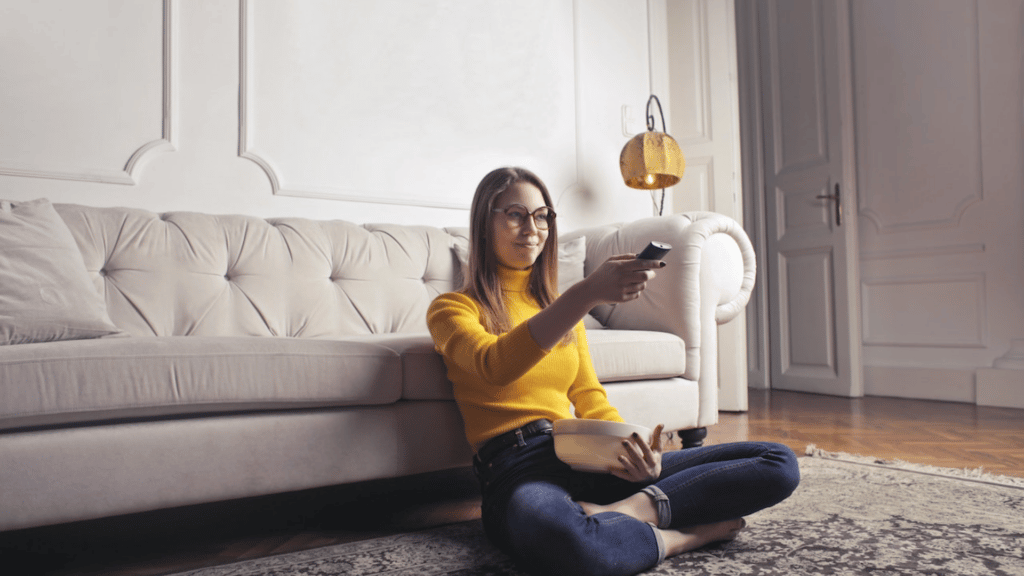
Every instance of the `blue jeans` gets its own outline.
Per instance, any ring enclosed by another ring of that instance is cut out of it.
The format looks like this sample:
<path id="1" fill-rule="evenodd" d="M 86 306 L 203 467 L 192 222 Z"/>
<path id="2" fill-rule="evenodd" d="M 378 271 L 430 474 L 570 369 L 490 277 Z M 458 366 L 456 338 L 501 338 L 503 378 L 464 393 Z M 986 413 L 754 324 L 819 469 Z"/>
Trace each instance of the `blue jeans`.
<path id="1" fill-rule="evenodd" d="M 664 558 L 664 546 L 652 525 L 614 511 L 588 516 L 576 501 L 610 504 L 643 490 L 655 501 L 660 528 L 675 528 L 713 523 L 742 517 L 773 505 L 788 497 L 800 482 L 796 457 L 788 447 L 774 443 L 746 442 L 707 446 L 663 453 L 661 477 L 648 486 L 628 482 L 609 474 L 598 474 L 573 471 L 556 457 L 550 431 L 530 438 L 493 456 L 489 461 L 474 460 L 474 468 L 481 483 L 484 527 L 489 539 L 531 574 L 574 575 L 632 575 L 653 567 Z"/>

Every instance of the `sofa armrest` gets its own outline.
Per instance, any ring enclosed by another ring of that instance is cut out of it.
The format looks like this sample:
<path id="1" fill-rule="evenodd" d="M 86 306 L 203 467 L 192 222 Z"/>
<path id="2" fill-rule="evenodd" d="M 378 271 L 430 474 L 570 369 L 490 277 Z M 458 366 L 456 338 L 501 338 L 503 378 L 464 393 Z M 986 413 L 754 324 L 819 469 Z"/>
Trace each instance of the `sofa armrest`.
<path id="1" fill-rule="evenodd" d="M 685 378 L 698 382 L 701 396 L 700 426 L 717 423 L 717 326 L 738 316 L 749 300 L 756 274 L 755 255 L 748 236 L 736 221 L 721 214 L 706 212 L 683 213 L 573 231 L 559 240 L 586 236 L 587 252 L 584 271 L 588 275 L 611 255 L 638 252 L 651 240 L 667 242 L 674 247 L 664 258 L 667 264 L 637 300 L 612 306 L 600 306 L 592 312 L 607 328 L 672 332 L 684 340 L 686 351 Z"/>

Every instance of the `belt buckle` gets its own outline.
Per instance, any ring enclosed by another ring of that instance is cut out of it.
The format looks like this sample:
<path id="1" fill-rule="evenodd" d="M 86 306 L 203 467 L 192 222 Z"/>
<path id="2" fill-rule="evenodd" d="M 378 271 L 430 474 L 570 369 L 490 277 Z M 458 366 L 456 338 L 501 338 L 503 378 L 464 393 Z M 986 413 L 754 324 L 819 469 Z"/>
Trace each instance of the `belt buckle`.
<path id="1" fill-rule="evenodd" d="M 515 430 L 516 441 L 517 439 L 516 445 L 519 447 L 525 447 L 526 445 L 522 427 Z"/>

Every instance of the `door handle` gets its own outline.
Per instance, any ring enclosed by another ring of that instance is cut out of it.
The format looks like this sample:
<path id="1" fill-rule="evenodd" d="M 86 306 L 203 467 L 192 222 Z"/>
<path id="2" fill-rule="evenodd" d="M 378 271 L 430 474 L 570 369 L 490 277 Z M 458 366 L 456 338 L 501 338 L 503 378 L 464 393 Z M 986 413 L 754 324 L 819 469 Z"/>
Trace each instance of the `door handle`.
<path id="1" fill-rule="evenodd" d="M 828 195 L 817 195 L 816 199 L 825 199 L 835 201 L 835 211 L 836 227 L 841 226 L 842 222 L 842 206 L 841 199 L 840 184 L 836 182 L 834 189 L 835 190 L 834 194 Z"/>

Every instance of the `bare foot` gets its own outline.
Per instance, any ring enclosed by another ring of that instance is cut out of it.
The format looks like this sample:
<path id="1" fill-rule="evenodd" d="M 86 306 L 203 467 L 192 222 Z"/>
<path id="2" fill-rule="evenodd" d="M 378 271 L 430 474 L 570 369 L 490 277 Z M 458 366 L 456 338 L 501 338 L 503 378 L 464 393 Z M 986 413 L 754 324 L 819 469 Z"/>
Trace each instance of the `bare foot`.
<path id="1" fill-rule="evenodd" d="M 599 513 L 606 512 L 616 512 L 624 514 L 645 522 L 656 524 L 658 519 L 657 512 L 650 498 L 646 493 L 639 492 L 623 500 L 613 503 L 605 505 L 600 505 L 584 502 L 577 502 L 588 516 L 592 516 Z"/>
<path id="2" fill-rule="evenodd" d="M 659 529 L 666 546 L 667 557 L 696 549 L 715 542 L 735 539 L 746 526 L 746 519 L 741 518 L 710 524 L 685 527 L 677 529 Z M 600 505 L 584 502 L 577 502 L 589 517 L 602 512 L 618 512 L 648 523 L 657 526 L 657 513 L 646 494 L 639 493 L 631 497 L 608 505 Z"/>
<path id="3" fill-rule="evenodd" d="M 716 523 L 682 528 L 671 530 L 660 530 L 666 547 L 666 556 L 672 556 L 699 548 L 711 543 L 735 539 L 740 532 L 745 528 L 746 522 L 743 518 Z"/>

